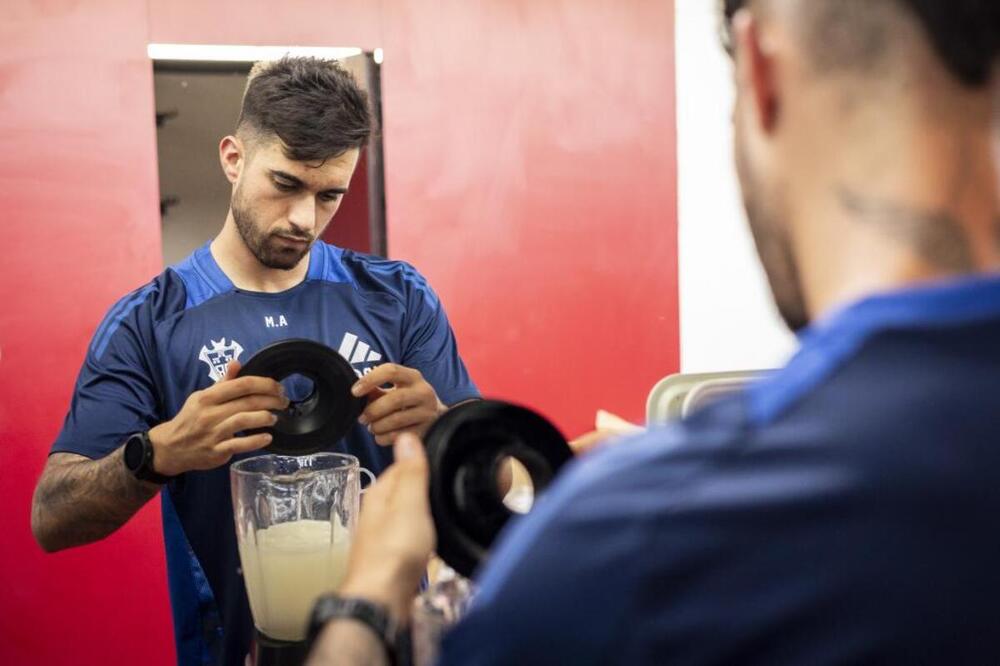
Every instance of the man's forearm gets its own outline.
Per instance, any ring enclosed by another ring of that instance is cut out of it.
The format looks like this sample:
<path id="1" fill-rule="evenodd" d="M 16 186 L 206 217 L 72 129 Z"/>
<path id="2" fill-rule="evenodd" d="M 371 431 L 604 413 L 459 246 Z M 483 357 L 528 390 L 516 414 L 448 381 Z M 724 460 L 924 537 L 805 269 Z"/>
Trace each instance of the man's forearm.
<path id="1" fill-rule="evenodd" d="M 126 468 L 123 461 L 123 446 L 103 458 L 93 460 L 73 454 L 53 454 L 49 459 L 37 486 L 33 500 L 31 522 L 35 537 L 44 550 L 51 552 L 96 541 L 109 535 L 122 525 L 159 491 L 160 485 L 136 479 Z"/>

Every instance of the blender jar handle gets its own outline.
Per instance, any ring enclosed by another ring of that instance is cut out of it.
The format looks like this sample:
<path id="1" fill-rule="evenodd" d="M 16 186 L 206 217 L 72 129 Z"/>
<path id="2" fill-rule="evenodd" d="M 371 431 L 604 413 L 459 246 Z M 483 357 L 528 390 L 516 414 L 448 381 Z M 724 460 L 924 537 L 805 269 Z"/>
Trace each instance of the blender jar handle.
<path id="1" fill-rule="evenodd" d="M 363 494 L 368 491 L 375 482 L 376 482 L 376 478 L 375 474 L 366 468 L 360 466 L 359 471 L 362 476 L 367 476 L 369 480 L 368 484 L 361 488 L 360 493 Z"/>

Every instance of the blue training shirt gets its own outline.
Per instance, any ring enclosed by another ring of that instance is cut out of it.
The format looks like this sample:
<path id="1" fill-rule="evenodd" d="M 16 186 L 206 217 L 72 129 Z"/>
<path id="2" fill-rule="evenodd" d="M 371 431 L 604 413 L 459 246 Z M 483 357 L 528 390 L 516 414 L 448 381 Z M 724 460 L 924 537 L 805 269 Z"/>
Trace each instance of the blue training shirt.
<path id="1" fill-rule="evenodd" d="M 207 244 L 113 306 L 95 333 L 76 386 L 68 416 L 51 452 L 69 452 L 99 459 L 121 446 L 129 434 L 149 428 L 174 417 L 192 392 L 209 387 L 223 375 L 229 359 L 247 361 L 259 348 L 286 338 L 308 338 L 338 349 L 359 374 L 387 361 L 418 369 L 447 405 L 479 396 L 458 354 L 456 343 L 440 302 L 423 277 L 407 263 L 379 259 L 316 242 L 311 250 L 306 280 L 282 293 L 257 293 L 236 289 L 214 260 Z M 189 472 L 170 482 L 161 495 L 170 592 L 179 664 L 206 664 L 243 665 L 254 631 L 239 564 L 230 493 L 229 469 L 227 465 L 208 471 Z M 391 448 L 378 446 L 366 429 L 357 423 L 346 437 L 329 449 L 358 456 L 362 466 L 377 474 L 392 462 Z"/>
<path id="2" fill-rule="evenodd" d="M 869 663 L 1000 664 L 1000 528 L 1000 276 L 954 281 L 869 298 L 820 321 L 803 335 L 800 351 L 785 368 L 732 398 L 710 405 L 679 426 L 658 428 L 574 462 L 532 512 L 509 529 L 481 576 L 481 590 L 467 618 L 444 640 L 442 665 L 529 664 L 842 664 Z"/>

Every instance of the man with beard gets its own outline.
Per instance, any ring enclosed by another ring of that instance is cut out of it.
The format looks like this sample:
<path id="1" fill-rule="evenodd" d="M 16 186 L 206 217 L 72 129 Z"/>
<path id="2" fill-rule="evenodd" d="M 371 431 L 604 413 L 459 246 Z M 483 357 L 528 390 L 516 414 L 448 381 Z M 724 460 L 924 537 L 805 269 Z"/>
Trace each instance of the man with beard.
<path id="1" fill-rule="evenodd" d="M 237 435 L 275 422 L 273 411 L 286 407 L 306 387 L 292 383 L 287 398 L 281 384 L 261 377 L 236 377 L 242 361 L 267 344 L 286 338 L 308 338 L 338 349 L 360 376 L 353 393 L 368 397 L 367 409 L 346 437 L 329 448 L 358 456 L 362 466 L 378 474 L 392 459 L 391 442 L 404 432 L 422 433 L 446 406 L 477 397 L 439 300 L 423 278 L 410 266 L 333 247 L 317 240 L 338 209 L 372 129 L 367 98 L 350 75 L 333 62 L 307 58 L 289 58 L 255 67 L 251 73 L 235 135 L 224 137 L 219 147 L 222 169 L 233 186 L 231 206 L 221 232 L 214 240 L 114 305 L 93 337 L 66 420 L 35 491 L 31 522 L 37 541 L 50 552 L 102 539 L 127 521 L 144 503 L 161 491 L 168 569 L 179 664 L 242 664 L 250 646 L 253 626 L 238 562 L 227 464 L 233 457 L 257 451 L 271 442 L 268 434 Z"/>
<path id="2" fill-rule="evenodd" d="M 997 169 L 992 151 L 1000 25 L 1000 4 L 992 0 L 726 0 L 724 26 L 734 54 L 736 155 L 751 226 L 780 313 L 800 335 L 801 348 L 787 366 L 738 395 L 708 406 L 679 426 L 660 428 L 579 459 L 493 550 L 469 614 L 444 641 L 441 664 L 700 664 L 999 663 L 1000 531 L 1000 260 Z M 426 510 L 426 461 L 414 437 L 399 440 L 396 464 L 366 501 L 342 596 L 364 598 L 401 618 L 434 538 Z M 376 664 L 385 655 L 379 635 L 342 617 L 325 624 L 310 664 L 343 664 L 347 647 Z"/>

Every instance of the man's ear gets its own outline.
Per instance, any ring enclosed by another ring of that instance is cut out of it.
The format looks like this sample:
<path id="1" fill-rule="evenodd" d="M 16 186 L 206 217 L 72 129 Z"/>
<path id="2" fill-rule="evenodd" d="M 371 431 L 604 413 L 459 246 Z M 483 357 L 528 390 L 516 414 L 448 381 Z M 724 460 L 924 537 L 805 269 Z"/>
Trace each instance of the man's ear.
<path id="1" fill-rule="evenodd" d="M 235 136 L 229 135 L 222 139 L 219 146 L 219 152 L 220 162 L 224 173 L 229 181 L 235 185 L 245 165 L 246 159 L 245 145 L 240 139 Z"/>
<path id="2" fill-rule="evenodd" d="M 754 121 L 760 131 L 770 135 L 776 127 L 779 119 L 781 92 L 775 55 L 768 45 L 761 22 L 750 10 L 742 9 L 733 17 L 732 24 L 733 41 L 735 46 L 736 82 L 752 113 Z"/>

